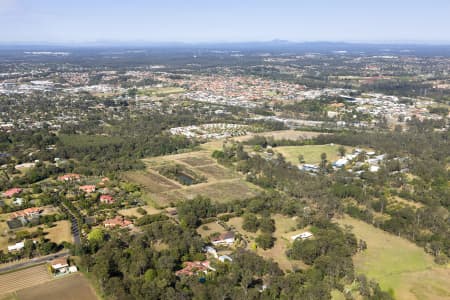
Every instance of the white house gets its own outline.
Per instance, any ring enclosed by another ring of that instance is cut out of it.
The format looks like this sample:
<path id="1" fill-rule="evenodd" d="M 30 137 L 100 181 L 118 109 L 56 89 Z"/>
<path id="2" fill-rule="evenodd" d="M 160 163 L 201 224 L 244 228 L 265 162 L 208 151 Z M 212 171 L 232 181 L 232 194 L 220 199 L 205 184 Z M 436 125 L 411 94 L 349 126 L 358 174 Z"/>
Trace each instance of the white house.
<path id="1" fill-rule="evenodd" d="M 235 236 L 233 232 L 225 232 L 218 236 L 213 238 L 211 238 L 211 243 L 214 245 L 230 245 L 234 244 L 235 240 Z"/>
<path id="2" fill-rule="evenodd" d="M 24 248 L 24 241 L 20 242 L 19 242 L 14 245 L 8 246 L 8 251 L 10 252 L 14 251 L 18 251 Z"/>
<path id="3" fill-rule="evenodd" d="M 313 236 L 314 235 L 310 232 L 307 231 L 293 236 L 290 238 L 295 241 L 296 240 L 299 238 L 303 240 L 307 239 Z"/>
<path id="4" fill-rule="evenodd" d="M 343 167 L 348 163 L 348 159 L 346 158 L 340 158 L 342 159 L 338 159 L 333 165 L 336 167 L 339 167 L 337 168 Z"/>
<path id="5" fill-rule="evenodd" d="M 206 252 L 216 258 L 218 258 L 218 255 L 216 249 L 214 249 L 214 248 L 210 246 L 206 246 L 204 250 Z"/>

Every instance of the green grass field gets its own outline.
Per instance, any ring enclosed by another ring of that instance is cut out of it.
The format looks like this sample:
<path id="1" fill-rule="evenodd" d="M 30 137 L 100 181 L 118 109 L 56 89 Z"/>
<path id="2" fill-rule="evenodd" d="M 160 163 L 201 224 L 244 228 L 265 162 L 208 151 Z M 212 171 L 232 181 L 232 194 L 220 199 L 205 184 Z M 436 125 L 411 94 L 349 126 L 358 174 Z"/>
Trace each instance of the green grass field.
<path id="1" fill-rule="evenodd" d="M 159 88 L 150 88 L 146 89 L 138 90 L 138 93 L 139 95 L 156 96 L 160 97 L 170 95 L 170 94 L 183 93 L 185 90 L 183 88 L 175 87 L 163 87 Z"/>
<path id="2" fill-rule="evenodd" d="M 433 261 L 433 257 L 425 253 L 423 249 L 404 239 L 376 228 L 364 222 L 348 217 L 336 221 L 340 224 L 352 226 L 352 230 L 358 239 L 362 239 L 367 242 L 368 249 L 354 256 L 355 269 L 357 274 L 362 273 L 376 280 L 380 285 L 383 290 L 394 290 L 394 296 L 398 299 L 450 299 L 450 268 L 436 265 Z"/>
<path id="3" fill-rule="evenodd" d="M 321 154 L 326 153 L 328 161 L 333 162 L 340 158 L 338 150 L 340 145 L 329 145 L 317 145 L 295 146 L 286 146 L 278 147 L 274 148 L 274 151 L 282 154 L 286 159 L 288 161 L 295 165 L 299 164 L 299 154 L 303 155 L 305 162 L 311 164 L 316 164 L 320 163 L 321 159 Z M 348 153 L 352 152 L 352 147 L 345 147 Z"/>

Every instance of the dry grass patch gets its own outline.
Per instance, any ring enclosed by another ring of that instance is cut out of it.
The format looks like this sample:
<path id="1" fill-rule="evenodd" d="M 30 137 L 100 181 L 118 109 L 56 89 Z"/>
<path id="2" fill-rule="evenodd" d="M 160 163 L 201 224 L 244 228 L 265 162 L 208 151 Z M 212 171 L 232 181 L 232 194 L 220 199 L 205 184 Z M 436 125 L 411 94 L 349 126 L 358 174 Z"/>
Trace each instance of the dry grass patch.
<path id="1" fill-rule="evenodd" d="M 135 208 L 123 209 L 118 211 L 118 213 L 124 216 L 130 217 L 132 216 L 139 217 L 143 216 L 138 212 L 137 213 L 138 207 L 133 207 Z M 148 214 L 157 214 L 161 212 L 161 210 L 160 210 L 148 205 L 141 206 L 141 208 L 145 210 Z"/>
<path id="2" fill-rule="evenodd" d="M 228 181 L 220 181 L 213 183 L 199 184 L 182 189 L 178 191 L 182 194 L 185 199 L 192 199 L 199 195 L 205 196 L 209 198 L 214 201 L 221 202 L 227 202 L 235 200 L 245 199 L 250 198 L 256 196 L 259 192 L 259 188 L 248 183 L 240 179 Z"/>
<path id="3" fill-rule="evenodd" d="M 163 192 L 169 190 L 180 188 L 180 185 L 150 170 L 145 171 L 127 172 L 123 175 L 126 180 L 139 184 L 147 191 L 151 193 L 156 193 Z"/>
<path id="4" fill-rule="evenodd" d="M 6 222 L 7 218 L 5 214 L 1 215 L 0 216 L 0 250 L 7 251 L 8 241 L 8 234 L 9 228 Z"/>
<path id="5" fill-rule="evenodd" d="M 219 233 L 223 233 L 227 231 L 221 226 L 221 225 L 216 222 L 212 222 L 210 223 L 204 224 L 197 228 L 197 232 L 203 237 L 201 238 L 206 238 L 210 236 L 212 234 L 217 232 Z"/>
<path id="6" fill-rule="evenodd" d="M 71 225 L 70 221 L 66 220 L 54 222 L 55 226 L 50 228 L 45 228 L 44 231 L 46 233 L 45 237 L 58 244 L 64 242 L 64 241 L 72 243 L 73 242 L 73 238 L 71 232 Z"/>
<path id="7" fill-rule="evenodd" d="M 250 139 L 255 136 L 273 137 L 276 140 L 286 139 L 287 140 L 299 140 L 310 139 L 324 133 L 316 132 L 303 131 L 289 130 L 282 130 L 280 131 L 274 131 L 259 133 L 253 133 L 243 136 L 234 138 L 234 140 L 239 141 L 245 141 Z"/>
<path id="8" fill-rule="evenodd" d="M 20 300 L 33 300 L 37 299 L 56 300 L 64 299 L 65 300 L 77 300 L 81 299 L 86 300 L 97 300 L 100 298 L 96 296 L 95 292 L 86 278 L 80 274 L 76 274 L 70 275 L 34 287 L 21 290 L 16 294 Z"/>
<path id="9" fill-rule="evenodd" d="M 246 240 L 248 242 L 247 247 L 266 259 L 270 259 L 276 262 L 282 270 L 286 271 L 290 270 L 305 269 L 309 267 L 301 261 L 295 260 L 291 260 L 286 256 L 286 252 L 291 245 L 290 236 L 297 231 L 291 231 L 296 228 L 296 219 L 278 214 L 271 216 L 275 221 L 276 230 L 273 235 L 276 238 L 274 246 L 270 249 L 264 250 L 260 248 L 254 248 L 255 240 L 260 233 L 260 231 L 254 233 L 246 231 L 242 228 L 243 221 L 243 217 L 235 217 L 230 219 L 227 224 L 242 235 Z M 301 230 L 302 233 L 305 230 Z"/>
<path id="10" fill-rule="evenodd" d="M 418 202 L 411 201 L 397 196 L 396 196 L 392 198 L 393 202 L 398 202 L 407 206 L 409 206 L 413 208 L 419 208 L 423 207 L 423 204 Z"/>
<path id="11" fill-rule="evenodd" d="M 29 268 L 20 270 L 13 272 L 0 275 L 0 294 L 6 295 L 17 291 L 21 289 L 32 287 L 42 283 L 50 281 L 53 277 L 49 273 L 45 265 L 40 265 Z M 46 299 L 44 298 L 33 298 L 36 299 Z"/>
<path id="12" fill-rule="evenodd" d="M 182 157 L 177 159 L 178 160 L 189 165 L 193 167 L 198 167 L 213 164 L 215 164 L 215 161 L 210 157 L 209 153 L 201 152 L 193 152 L 196 154 L 194 155 L 190 153 L 186 157 Z"/>
<path id="13" fill-rule="evenodd" d="M 198 167 L 195 169 L 198 170 L 202 172 L 205 176 L 214 180 L 221 180 L 228 179 L 237 178 L 237 174 L 234 173 L 230 170 L 218 165 L 210 165 L 206 166 Z"/>

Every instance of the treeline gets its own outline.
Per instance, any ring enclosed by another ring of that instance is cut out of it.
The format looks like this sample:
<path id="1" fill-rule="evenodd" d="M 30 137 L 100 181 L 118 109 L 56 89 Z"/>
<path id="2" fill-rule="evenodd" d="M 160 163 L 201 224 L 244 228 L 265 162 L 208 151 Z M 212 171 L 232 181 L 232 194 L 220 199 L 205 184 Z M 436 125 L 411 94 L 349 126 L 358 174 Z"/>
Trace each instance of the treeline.
<path id="1" fill-rule="evenodd" d="M 408 131 L 404 132 L 358 132 L 321 136 L 315 140 L 320 143 L 334 143 L 352 146 L 371 147 L 388 154 L 384 164 L 377 173 L 364 175 L 362 181 L 354 178 L 347 171 L 338 172 L 333 175 L 333 194 L 343 200 L 354 199 L 355 203 L 345 201 L 345 210 L 349 215 L 363 220 L 394 234 L 404 237 L 423 247 L 436 258 L 436 262 L 445 264 L 450 256 L 450 228 L 447 218 L 450 207 L 450 190 L 449 185 L 450 173 L 447 168 L 450 156 L 449 131 L 435 131 L 430 123 L 413 120 Z M 412 205 L 389 205 L 389 201 L 394 201 L 395 197 L 419 203 L 416 207 Z M 412 174 L 412 179 L 400 172 L 402 168 Z M 389 218 L 376 218 L 377 212 L 389 216 Z"/>
<path id="2" fill-rule="evenodd" d="M 131 235 L 126 231 L 105 231 L 97 228 L 88 235 L 88 242 L 81 250 L 83 269 L 93 274 L 104 296 L 113 299 L 302 299 L 331 299 L 331 290 L 336 289 L 343 291 L 345 285 L 353 282 L 355 278 L 351 256 L 357 249 L 357 242 L 352 234 L 344 231 L 315 212 L 305 217 L 303 208 L 296 213 L 291 211 L 292 215 L 297 215 L 300 220 L 317 228 L 318 241 L 311 245 L 296 243 L 292 251 L 286 254 L 294 259 L 305 259 L 312 268 L 285 273 L 272 261 L 267 261 L 253 252 L 239 248 L 231 254 L 233 261 L 225 263 L 211 261 L 214 271 L 194 276 L 176 276 L 175 272 L 181 268 L 186 261 L 205 260 L 203 250 L 205 243 L 197 233 L 195 229 L 204 222 L 210 222 L 211 218 L 222 219 L 226 216 L 233 216 L 257 214 L 282 213 L 286 206 L 296 206 L 300 204 L 294 198 L 282 196 L 277 191 L 245 201 L 236 201 L 229 203 L 213 203 L 209 199 L 200 197 L 178 203 L 177 208 L 180 224 L 176 223 L 162 215 L 142 216 L 135 224 L 140 226 L 141 233 Z M 274 225 L 270 218 L 264 217 L 258 220 L 258 227 L 268 232 L 274 231 Z M 382 292 L 376 284 L 372 283 L 373 290 L 369 289 L 369 294 L 378 299 L 392 299 L 387 293 Z M 310 251 L 299 251 L 301 247 Z"/>

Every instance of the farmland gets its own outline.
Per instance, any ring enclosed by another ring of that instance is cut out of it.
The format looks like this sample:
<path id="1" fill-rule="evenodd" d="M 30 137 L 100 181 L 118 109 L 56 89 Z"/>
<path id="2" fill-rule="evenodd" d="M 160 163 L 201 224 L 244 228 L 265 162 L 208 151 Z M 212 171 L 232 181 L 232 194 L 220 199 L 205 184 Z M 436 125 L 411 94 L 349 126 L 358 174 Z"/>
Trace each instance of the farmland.
<path id="1" fill-rule="evenodd" d="M 7 295 L 15 292 L 21 289 L 32 287 L 36 285 L 50 281 L 52 278 L 47 269 L 45 265 L 39 265 L 37 266 L 20 270 L 13 272 L 0 275 L 0 296 Z"/>
<path id="2" fill-rule="evenodd" d="M 199 151 L 146 159 L 144 161 L 148 168 L 144 171 L 128 172 L 124 174 L 124 178 L 141 185 L 143 189 L 157 206 L 166 206 L 173 202 L 182 199 L 191 199 L 198 195 L 202 195 L 210 198 L 215 201 L 227 202 L 237 199 L 243 199 L 253 197 L 259 192 L 259 188 L 245 181 L 242 176 L 218 164 L 211 157 L 211 151 Z M 205 182 L 189 185 L 183 185 L 176 181 L 163 176 L 156 171 L 163 165 L 177 164 L 183 166 L 183 168 L 206 178 Z"/>
<path id="3" fill-rule="evenodd" d="M 367 242 L 368 249 L 361 253 L 355 255 L 354 260 L 356 272 L 366 274 L 368 278 L 372 278 L 378 281 L 383 290 L 393 290 L 396 298 L 401 299 L 448 299 L 450 296 L 450 290 L 448 283 L 450 280 L 450 269 L 435 265 L 431 256 L 425 253 L 422 249 L 406 240 L 383 231 L 361 221 L 348 217 L 336 221 L 342 225 L 350 225 L 357 238 L 362 239 Z"/>
<path id="4" fill-rule="evenodd" d="M 71 275 L 32 287 L 21 290 L 17 292 L 17 298 L 20 300 L 32 300 L 36 299 L 59 300 L 59 299 L 74 300 L 82 299 L 87 300 L 97 300 L 98 298 L 93 289 L 85 277 L 80 274 L 74 274 L 76 275 Z"/>

